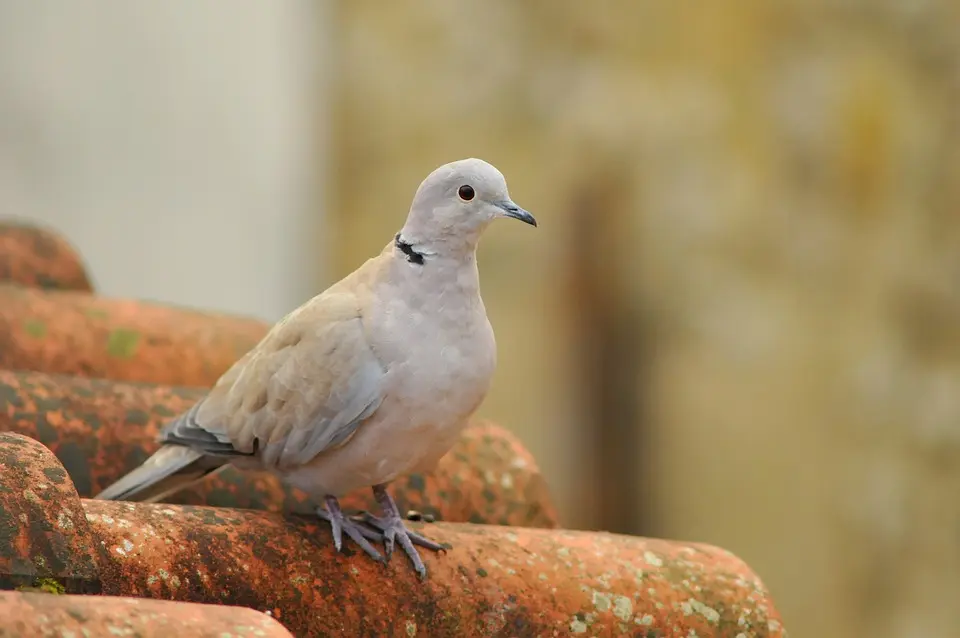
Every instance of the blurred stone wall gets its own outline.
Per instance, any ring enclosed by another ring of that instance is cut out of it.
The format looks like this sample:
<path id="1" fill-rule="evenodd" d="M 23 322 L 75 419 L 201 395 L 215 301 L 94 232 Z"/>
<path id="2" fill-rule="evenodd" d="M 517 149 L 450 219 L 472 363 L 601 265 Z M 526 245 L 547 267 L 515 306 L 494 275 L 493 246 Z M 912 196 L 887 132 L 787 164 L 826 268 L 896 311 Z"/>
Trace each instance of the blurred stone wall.
<path id="1" fill-rule="evenodd" d="M 960 6 L 949 2 L 739 3 L 583 3 L 570 0 L 380 2 L 339 3 L 336 20 L 337 86 L 331 203 L 338 244 L 330 247 L 342 274 L 383 245 L 401 225 L 416 184 L 432 167 L 459 157 L 482 156 L 505 171 L 514 199 L 538 215 L 540 229 L 500 222 L 480 247 L 483 291 L 500 344 L 500 368 L 492 395 L 481 410 L 519 432 L 546 468 L 569 526 L 603 526 L 597 503 L 599 456 L 591 413 L 581 348 L 590 327 L 579 271 L 592 257 L 619 276 L 603 298 L 642 322 L 619 338 L 640 340 L 645 361 L 634 385 L 640 408 L 631 443 L 643 486 L 623 507 L 645 512 L 642 532 L 718 543 L 746 558 L 771 587 L 793 634 L 800 636 L 952 636 L 960 620 L 960 354 Z M 601 228 L 588 244 L 580 241 L 592 222 Z"/>

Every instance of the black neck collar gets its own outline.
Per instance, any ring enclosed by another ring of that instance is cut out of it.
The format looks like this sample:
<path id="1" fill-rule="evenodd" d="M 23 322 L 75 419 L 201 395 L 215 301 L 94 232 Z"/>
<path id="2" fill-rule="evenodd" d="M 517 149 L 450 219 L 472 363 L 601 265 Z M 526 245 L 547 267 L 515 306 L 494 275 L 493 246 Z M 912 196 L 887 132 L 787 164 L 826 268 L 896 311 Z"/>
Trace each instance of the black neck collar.
<path id="1" fill-rule="evenodd" d="M 424 255 L 416 251 L 411 244 L 408 243 L 403 240 L 399 232 L 395 237 L 395 245 L 406 257 L 409 262 L 418 265 L 424 265 Z"/>

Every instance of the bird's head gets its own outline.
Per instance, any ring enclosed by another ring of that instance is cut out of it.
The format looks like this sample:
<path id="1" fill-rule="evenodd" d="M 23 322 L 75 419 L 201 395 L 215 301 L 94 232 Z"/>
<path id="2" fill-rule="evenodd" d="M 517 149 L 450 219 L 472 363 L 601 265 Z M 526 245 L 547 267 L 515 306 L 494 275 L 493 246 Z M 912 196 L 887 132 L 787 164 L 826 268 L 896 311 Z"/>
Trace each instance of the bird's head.
<path id="1" fill-rule="evenodd" d="M 494 220 L 502 217 L 513 218 L 537 227 L 534 216 L 513 202 L 509 195 L 505 179 L 497 168 L 483 160 L 471 158 L 453 162 L 439 167 L 429 174 L 420 185 L 414 197 L 406 223 L 401 233 L 402 240 L 430 251 L 474 249 L 482 231 Z"/>

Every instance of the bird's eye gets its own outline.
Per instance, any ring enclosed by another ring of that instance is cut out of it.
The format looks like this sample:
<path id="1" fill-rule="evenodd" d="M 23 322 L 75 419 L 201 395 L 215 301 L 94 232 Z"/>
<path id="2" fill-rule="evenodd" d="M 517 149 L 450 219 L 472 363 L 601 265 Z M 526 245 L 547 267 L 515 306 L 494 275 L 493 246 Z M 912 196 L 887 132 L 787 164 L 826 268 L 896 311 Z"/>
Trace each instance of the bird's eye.
<path id="1" fill-rule="evenodd" d="M 475 195 L 474 189 L 469 185 L 461 185 L 458 190 L 458 194 L 461 199 L 465 201 L 469 201 L 473 199 Z"/>

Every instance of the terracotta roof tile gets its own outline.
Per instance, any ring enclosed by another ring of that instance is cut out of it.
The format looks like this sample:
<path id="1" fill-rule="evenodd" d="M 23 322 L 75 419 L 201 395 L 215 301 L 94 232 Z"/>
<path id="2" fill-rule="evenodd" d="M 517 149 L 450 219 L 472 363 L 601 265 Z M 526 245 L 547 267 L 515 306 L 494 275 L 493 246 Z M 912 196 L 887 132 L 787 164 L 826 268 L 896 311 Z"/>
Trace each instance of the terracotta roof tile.
<path id="1" fill-rule="evenodd" d="M 52 230 L 30 224 L 0 221 L 0 280 L 26 286 L 51 289 L 74 290 L 92 292 L 92 286 L 81 258 L 71 245 L 61 236 Z"/>

